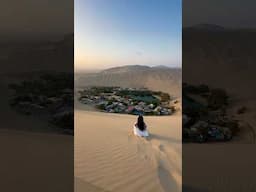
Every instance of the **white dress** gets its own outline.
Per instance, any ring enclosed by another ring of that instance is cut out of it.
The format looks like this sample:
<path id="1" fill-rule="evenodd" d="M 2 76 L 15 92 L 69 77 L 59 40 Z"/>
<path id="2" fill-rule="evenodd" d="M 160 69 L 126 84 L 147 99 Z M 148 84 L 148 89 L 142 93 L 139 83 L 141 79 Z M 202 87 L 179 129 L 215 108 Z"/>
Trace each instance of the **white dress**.
<path id="1" fill-rule="evenodd" d="M 148 137 L 149 135 L 148 131 L 147 130 L 146 128 L 144 131 L 141 131 L 136 125 L 136 123 L 133 128 L 134 135 L 142 137 Z"/>

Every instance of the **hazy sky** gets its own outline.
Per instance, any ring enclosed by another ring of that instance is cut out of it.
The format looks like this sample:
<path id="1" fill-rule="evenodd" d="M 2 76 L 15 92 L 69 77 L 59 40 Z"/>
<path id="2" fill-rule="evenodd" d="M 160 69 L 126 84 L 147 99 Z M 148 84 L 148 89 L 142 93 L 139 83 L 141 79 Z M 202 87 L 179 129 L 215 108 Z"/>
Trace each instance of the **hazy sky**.
<path id="1" fill-rule="evenodd" d="M 108 68 L 108 67 L 134 64 L 149 65 L 158 65 L 181 66 L 181 29 L 182 25 L 181 20 L 181 0 L 75 0 L 75 69 L 87 69 Z"/>
<path id="2" fill-rule="evenodd" d="M 256 28 L 256 10 L 255 12 L 256 4 L 256 0 L 183 0 L 183 27 L 199 24 L 205 23 L 221 25 L 221 26 L 235 28 Z"/>
<path id="3" fill-rule="evenodd" d="M 74 29 L 74 0 L 0 0 L 0 40 L 10 37 L 11 41 L 15 37 L 36 37 L 41 39 L 50 36 L 57 36 L 61 37 L 65 34 L 73 33 Z"/>

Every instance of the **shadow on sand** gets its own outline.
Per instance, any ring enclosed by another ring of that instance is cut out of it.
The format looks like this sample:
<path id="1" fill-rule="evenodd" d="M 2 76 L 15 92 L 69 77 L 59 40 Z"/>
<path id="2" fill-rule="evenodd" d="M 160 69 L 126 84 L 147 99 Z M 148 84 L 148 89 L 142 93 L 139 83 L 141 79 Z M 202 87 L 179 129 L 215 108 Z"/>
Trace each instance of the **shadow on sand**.
<path id="1" fill-rule="evenodd" d="M 75 177 L 75 192 L 83 191 L 94 192 L 110 192 L 106 190 L 92 184 L 81 179 L 77 177 Z"/>
<path id="2" fill-rule="evenodd" d="M 164 168 L 165 167 L 160 164 L 158 168 L 158 174 L 159 180 L 161 185 L 165 192 L 166 190 L 166 192 L 173 191 L 182 191 L 179 188 L 179 187 L 174 178 L 169 172 L 169 171 Z"/>
<path id="3" fill-rule="evenodd" d="M 145 137 L 146 140 L 150 141 L 155 139 L 156 140 L 161 140 L 171 142 L 177 144 L 181 144 L 181 140 L 176 139 L 169 137 L 168 137 L 161 135 L 154 134 L 150 133 L 149 137 Z"/>

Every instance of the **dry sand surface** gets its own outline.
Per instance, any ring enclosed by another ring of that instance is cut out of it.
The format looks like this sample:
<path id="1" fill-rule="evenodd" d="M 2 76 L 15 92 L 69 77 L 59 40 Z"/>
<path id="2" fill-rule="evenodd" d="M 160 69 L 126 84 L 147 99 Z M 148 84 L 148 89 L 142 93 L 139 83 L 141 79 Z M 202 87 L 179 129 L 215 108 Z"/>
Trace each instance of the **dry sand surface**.
<path id="1" fill-rule="evenodd" d="M 218 144 L 183 144 L 182 148 L 183 154 L 182 164 L 183 172 L 183 176 L 182 178 L 184 186 L 183 191 L 186 192 L 255 192 L 256 188 L 255 177 L 256 177 L 255 170 L 256 155 L 255 154 L 255 145 L 241 144 L 226 144 L 220 143 Z"/>
<path id="2" fill-rule="evenodd" d="M 75 100 L 75 192 L 82 192 L 88 191 L 93 192 L 102 192 L 106 191 L 111 192 L 174 192 L 181 191 L 181 115 L 180 110 L 176 115 L 163 117 L 151 116 L 144 117 L 150 133 L 149 139 L 135 137 L 132 133 L 132 128 L 137 118 L 136 116 L 96 112 Z M 75 84 L 77 90 L 86 86 L 110 86 L 133 87 L 146 87 L 152 90 L 163 91 L 179 99 L 181 95 L 181 69 L 169 69 L 151 68 L 143 66 L 125 66 L 110 69 L 97 73 L 76 75 Z M 177 106 L 180 107 L 180 101 Z"/>
<path id="3" fill-rule="evenodd" d="M 136 116 L 128 115 L 102 113 L 100 112 L 87 111 L 76 109 L 75 114 L 75 192 L 103 192 L 107 191 L 112 192 L 170 192 L 176 192 L 181 191 L 181 184 L 182 180 L 181 169 L 181 116 L 179 115 L 160 117 L 145 117 L 145 122 L 147 123 L 150 134 L 149 139 L 135 137 L 131 132 L 133 125 L 136 120 Z"/>
<path id="4" fill-rule="evenodd" d="M 11 192 L 18 191 L 57 192 L 55 191 L 69 192 L 73 190 L 73 138 L 70 136 L 50 134 L 35 133 L 13 130 L 4 130 L 0 129 L 0 141 L 1 161 L 0 168 L 1 172 L 0 176 L 1 182 L 1 191 Z"/>

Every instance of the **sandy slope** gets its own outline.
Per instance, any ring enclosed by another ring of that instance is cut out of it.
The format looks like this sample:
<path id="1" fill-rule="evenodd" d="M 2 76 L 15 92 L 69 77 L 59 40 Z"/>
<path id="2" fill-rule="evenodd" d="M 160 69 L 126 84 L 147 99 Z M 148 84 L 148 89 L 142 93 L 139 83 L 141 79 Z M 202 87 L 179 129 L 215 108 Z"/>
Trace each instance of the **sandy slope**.
<path id="1" fill-rule="evenodd" d="M 11 192 L 18 191 L 57 192 L 55 191 L 69 192 L 73 190 L 73 137 L 64 135 L 36 133 L 13 130 L 6 130 L 0 129 L 0 141 L 1 161 L 0 168 L 1 172 L 0 176 L 1 182 L 1 191 Z"/>
<path id="2" fill-rule="evenodd" d="M 163 117 L 145 117 L 145 120 L 148 125 L 151 135 L 149 139 L 137 138 L 131 134 L 131 128 L 136 120 L 135 116 L 128 115 L 112 114 L 79 110 L 75 110 L 75 186 L 76 192 L 90 191 L 95 192 L 112 191 L 132 192 L 136 191 L 145 192 L 158 192 L 181 191 L 181 115 Z"/>
<path id="3" fill-rule="evenodd" d="M 167 92 L 172 96 L 179 98 L 181 97 L 181 68 L 173 69 L 169 68 L 165 69 L 160 68 L 152 68 L 144 66 L 137 66 L 138 68 L 137 70 L 135 66 L 127 66 L 118 68 L 118 70 L 114 68 L 103 71 L 102 72 L 87 74 L 86 73 L 76 74 L 75 84 L 77 88 L 87 86 L 93 86 L 91 85 L 99 86 L 111 86 L 132 87 L 146 87 L 152 90 Z"/>
<path id="4" fill-rule="evenodd" d="M 183 191 L 186 192 L 250 192 L 256 192 L 255 175 L 255 164 L 256 160 L 255 149 L 255 145 L 241 144 L 225 144 L 207 144 L 203 145 L 197 144 L 183 144 L 182 150 L 183 152 L 183 160 L 182 164 L 183 172 L 183 178 L 182 178 L 184 186 Z"/>

